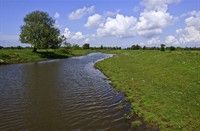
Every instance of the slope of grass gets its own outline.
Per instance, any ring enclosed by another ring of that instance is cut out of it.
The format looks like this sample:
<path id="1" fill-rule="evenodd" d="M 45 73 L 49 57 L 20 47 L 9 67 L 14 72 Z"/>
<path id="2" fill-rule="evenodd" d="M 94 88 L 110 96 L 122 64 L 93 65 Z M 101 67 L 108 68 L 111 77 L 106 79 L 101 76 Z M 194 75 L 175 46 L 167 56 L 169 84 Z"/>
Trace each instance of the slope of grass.
<path id="1" fill-rule="evenodd" d="M 33 53 L 31 49 L 23 49 L 19 50 L 15 49 L 2 49 L 4 50 L 0 50 L 0 64 L 20 63 L 31 62 L 45 60 L 54 59 L 58 59 L 67 58 L 71 56 L 78 56 L 87 54 L 92 52 L 96 52 L 96 50 L 71 50 L 73 51 L 69 54 L 66 54 L 59 51 L 59 48 L 57 51 L 51 50 L 38 50 L 38 52 L 37 53 Z"/>
<path id="2" fill-rule="evenodd" d="M 178 51 L 174 52 L 148 51 L 115 51 L 116 55 L 114 57 L 98 62 L 95 66 L 108 76 L 112 82 L 115 87 L 123 92 L 127 95 L 126 99 L 132 102 L 132 111 L 138 114 L 138 116 L 143 117 L 147 122 L 158 125 L 160 129 L 165 130 L 200 130 L 200 52 Z"/>

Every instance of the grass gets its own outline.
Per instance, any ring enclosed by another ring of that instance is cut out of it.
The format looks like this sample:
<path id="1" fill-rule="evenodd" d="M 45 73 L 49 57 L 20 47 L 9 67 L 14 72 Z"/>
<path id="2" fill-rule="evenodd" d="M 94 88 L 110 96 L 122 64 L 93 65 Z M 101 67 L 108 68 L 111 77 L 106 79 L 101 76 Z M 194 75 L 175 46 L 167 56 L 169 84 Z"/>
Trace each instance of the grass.
<path id="1" fill-rule="evenodd" d="M 141 125 L 142 124 L 141 121 L 137 120 L 136 120 L 132 122 L 131 123 L 131 127 L 137 127 Z"/>
<path id="2" fill-rule="evenodd" d="M 19 63 L 32 62 L 46 60 L 54 59 L 58 59 L 67 58 L 73 56 L 78 56 L 87 54 L 92 52 L 96 52 L 96 50 L 71 50 L 73 51 L 69 54 L 67 54 L 60 52 L 58 49 L 57 51 L 51 50 L 38 50 L 38 52 L 33 54 L 32 49 L 20 49 L 22 50 L 14 49 L 2 49 L 4 50 L 0 50 L 0 64 L 4 64 Z"/>
<path id="3" fill-rule="evenodd" d="M 123 91 L 127 96 L 126 100 L 130 101 L 132 104 L 132 112 L 136 113 L 139 116 L 144 118 L 148 123 L 158 125 L 161 130 L 200 130 L 200 62 L 200 52 L 196 51 L 176 51 L 172 52 L 168 51 L 163 52 L 159 51 L 131 51 L 126 50 L 122 51 L 102 51 L 108 53 L 113 53 L 117 54 L 114 57 L 98 62 L 95 66 L 103 72 L 112 81 L 112 85 L 118 90 Z"/>

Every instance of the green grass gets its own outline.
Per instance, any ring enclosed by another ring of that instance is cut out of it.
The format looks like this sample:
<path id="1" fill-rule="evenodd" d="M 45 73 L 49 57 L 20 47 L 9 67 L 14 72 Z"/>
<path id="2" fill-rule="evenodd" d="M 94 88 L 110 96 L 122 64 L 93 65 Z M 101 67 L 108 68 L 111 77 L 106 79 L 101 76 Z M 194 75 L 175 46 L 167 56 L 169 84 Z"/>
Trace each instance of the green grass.
<path id="1" fill-rule="evenodd" d="M 4 50 L 0 50 L 0 64 L 4 64 L 19 63 L 32 62 L 45 60 L 56 59 L 69 58 L 67 57 L 76 56 L 85 55 L 92 52 L 96 52 L 96 50 L 71 50 L 73 51 L 69 54 L 67 54 L 59 52 L 59 49 L 55 51 L 50 49 L 48 50 L 38 50 L 38 52 L 37 53 L 33 53 L 31 49 L 23 49 L 19 50 L 15 49 L 2 49 Z"/>
<path id="2" fill-rule="evenodd" d="M 142 124 L 141 121 L 137 120 L 136 120 L 131 123 L 131 127 L 134 127 L 132 128 L 140 126 Z"/>
<path id="3" fill-rule="evenodd" d="M 131 101 L 132 105 L 132 111 L 149 123 L 152 124 L 158 125 L 161 130 L 200 130 L 200 52 L 196 51 L 176 51 L 172 52 L 168 51 L 163 52 L 159 51 L 130 51 L 118 51 L 112 52 L 118 54 L 111 58 L 98 62 L 95 66 L 103 72 L 112 81 L 112 85 L 118 90 L 122 90 L 127 96 L 126 100 Z M 102 52 L 113 53 L 110 51 L 104 51 Z"/>

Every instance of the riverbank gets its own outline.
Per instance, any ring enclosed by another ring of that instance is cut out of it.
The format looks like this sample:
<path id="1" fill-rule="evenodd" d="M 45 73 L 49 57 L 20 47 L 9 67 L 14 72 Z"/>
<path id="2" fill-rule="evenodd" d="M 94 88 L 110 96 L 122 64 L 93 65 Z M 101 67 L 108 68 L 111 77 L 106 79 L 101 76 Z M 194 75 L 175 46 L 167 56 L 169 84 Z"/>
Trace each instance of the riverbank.
<path id="1" fill-rule="evenodd" d="M 58 49 L 57 51 L 51 50 L 38 50 L 38 52 L 36 53 L 32 52 L 32 49 L 2 49 L 4 50 L 0 50 L 0 64 L 7 64 L 18 63 L 33 62 L 45 60 L 56 59 L 69 58 L 67 57 L 76 56 L 85 55 L 94 52 L 96 52 L 96 50 L 81 50 L 83 49 L 77 50 L 72 50 L 71 53 L 68 54 L 60 52 Z"/>
<path id="2" fill-rule="evenodd" d="M 128 51 L 124 50 L 122 51 L 102 51 L 105 53 L 113 53 L 118 54 L 110 58 L 106 59 L 97 63 L 96 63 L 95 67 L 101 70 L 112 82 L 112 84 L 115 88 L 124 92 L 127 96 L 126 100 L 132 102 L 132 110 L 133 114 L 136 113 L 139 117 L 143 117 L 145 121 L 151 124 L 158 125 L 161 130 L 200 130 L 200 94 L 200 52 L 194 51 L 176 51 L 172 52 L 168 51 L 163 52 L 159 51 Z"/>

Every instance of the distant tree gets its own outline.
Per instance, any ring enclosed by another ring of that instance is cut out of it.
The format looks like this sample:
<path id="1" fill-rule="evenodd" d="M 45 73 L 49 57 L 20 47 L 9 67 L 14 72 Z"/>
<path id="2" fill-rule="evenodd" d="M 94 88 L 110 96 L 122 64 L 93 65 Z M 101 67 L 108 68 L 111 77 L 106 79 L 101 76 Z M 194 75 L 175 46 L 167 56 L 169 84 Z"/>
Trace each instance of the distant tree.
<path id="1" fill-rule="evenodd" d="M 86 43 L 83 45 L 83 49 L 89 49 L 90 48 L 90 44 Z"/>
<path id="2" fill-rule="evenodd" d="M 172 51 L 173 51 L 177 49 L 173 46 L 171 46 L 168 48 Z"/>
<path id="3" fill-rule="evenodd" d="M 23 49 L 23 47 L 19 46 L 15 47 L 18 49 Z"/>
<path id="4" fill-rule="evenodd" d="M 161 44 L 161 46 L 160 50 L 163 51 L 165 50 L 165 44 Z"/>
<path id="5" fill-rule="evenodd" d="M 63 53 L 70 54 L 72 51 L 72 45 L 68 42 L 64 42 L 63 45 L 64 43 L 64 48 Z"/>
<path id="6" fill-rule="evenodd" d="M 54 26 L 55 22 L 48 14 L 48 13 L 40 11 L 35 11 L 31 13 L 30 13 L 25 16 L 24 21 L 25 24 L 22 27 L 21 25 L 20 41 L 23 43 L 28 43 L 32 45 L 33 47 L 33 52 L 36 52 L 38 48 L 39 49 L 44 49 L 51 48 L 55 49 L 61 46 L 61 44 L 65 39 L 65 37 L 64 36 L 60 34 L 60 30 Z"/>
<path id="7" fill-rule="evenodd" d="M 137 43 L 137 45 L 132 45 L 131 48 L 133 50 L 137 50 L 141 49 L 141 45 L 140 47 Z"/>
<path id="8" fill-rule="evenodd" d="M 148 48 L 145 46 L 144 45 L 142 49 L 145 50 Z"/>
<path id="9" fill-rule="evenodd" d="M 100 47 L 100 49 L 103 49 L 104 48 L 102 44 Z"/>
<path id="10" fill-rule="evenodd" d="M 74 49 L 80 49 L 80 46 L 77 44 L 73 44 L 72 47 Z"/>
<path id="11" fill-rule="evenodd" d="M 67 42 L 64 42 L 63 44 L 65 48 L 69 49 L 73 48 L 72 47 L 71 43 Z"/>
<path id="12" fill-rule="evenodd" d="M 0 49 L 3 49 L 5 47 L 1 46 L 0 45 Z"/>

